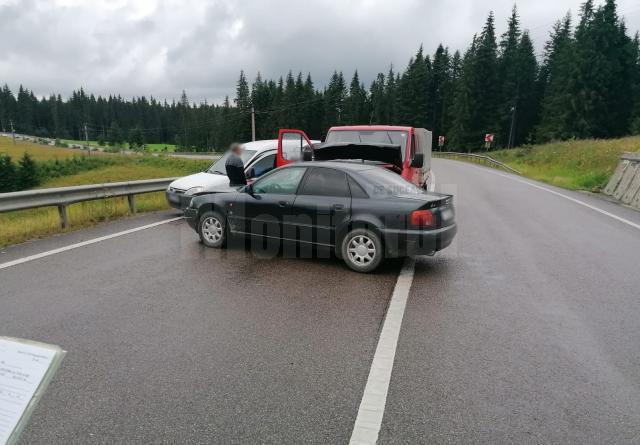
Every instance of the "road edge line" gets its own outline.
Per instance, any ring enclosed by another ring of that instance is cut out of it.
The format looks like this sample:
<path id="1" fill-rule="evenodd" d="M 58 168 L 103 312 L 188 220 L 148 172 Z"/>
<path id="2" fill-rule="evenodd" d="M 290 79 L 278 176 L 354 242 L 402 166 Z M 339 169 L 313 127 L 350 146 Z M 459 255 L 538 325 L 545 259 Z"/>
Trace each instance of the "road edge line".
<path id="1" fill-rule="evenodd" d="M 146 225 L 108 235 L 92 239 L 51 250 L 32 255 L 3 263 L 0 263 L 0 270 L 53 255 L 86 246 L 94 244 L 111 239 L 151 228 L 183 219 L 183 217 L 181 216 Z"/>
<path id="2" fill-rule="evenodd" d="M 517 182 L 539 189 L 563 198 L 590 209 L 630 226 L 636 229 L 640 230 L 640 225 L 634 222 L 592 205 L 580 200 L 554 190 L 532 182 L 533 180 L 524 180 L 517 176 L 502 173 L 492 170 L 490 167 L 484 168 L 466 163 L 464 163 L 478 170 L 493 174 Z"/>
<path id="3" fill-rule="evenodd" d="M 359 408 L 349 444 L 353 445 L 376 444 L 382 424 L 386 402 L 398 341 L 407 301 L 412 284 L 415 270 L 415 258 L 406 258 L 395 285 L 379 338 Z"/>

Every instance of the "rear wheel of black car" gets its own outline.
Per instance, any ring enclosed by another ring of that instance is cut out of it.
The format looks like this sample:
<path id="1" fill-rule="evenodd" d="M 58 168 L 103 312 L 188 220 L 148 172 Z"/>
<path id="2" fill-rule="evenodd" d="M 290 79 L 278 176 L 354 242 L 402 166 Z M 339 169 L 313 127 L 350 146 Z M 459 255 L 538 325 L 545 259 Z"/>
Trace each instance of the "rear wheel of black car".
<path id="1" fill-rule="evenodd" d="M 216 248 L 225 247 L 227 235 L 225 218 L 218 211 L 206 211 L 201 217 L 198 224 L 198 233 L 203 244 L 209 247 Z"/>
<path id="2" fill-rule="evenodd" d="M 368 229 L 361 228 L 350 231 L 343 239 L 341 251 L 342 257 L 346 264 L 352 269 L 358 272 L 366 273 L 371 272 L 379 266 L 383 258 L 382 244 L 379 236 L 374 232 Z"/>

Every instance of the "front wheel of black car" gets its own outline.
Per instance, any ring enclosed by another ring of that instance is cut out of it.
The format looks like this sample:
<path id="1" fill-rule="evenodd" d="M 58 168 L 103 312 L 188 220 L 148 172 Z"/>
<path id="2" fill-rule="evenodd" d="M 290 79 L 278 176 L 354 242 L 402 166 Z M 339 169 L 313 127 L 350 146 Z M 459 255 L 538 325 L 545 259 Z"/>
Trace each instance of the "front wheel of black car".
<path id="1" fill-rule="evenodd" d="M 346 264 L 353 270 L 364 273 L 372 272 L 379 266 L 383 258 L 383 254 L 382 243 L 379 236 L 373 231 L 366 229 L 354 229 L 345 236 L 342 243 L 341 251 L 342 257 Z"/>
<path id="2" fill-rule="evenodd" d="M 207 211 L 200 217 L 198 225 L 198 233 L 203 244 L 204 244 L 208 247 L 217 248 L 225 247 L 227 233 L 226 228 L 226 222 L 224 217 L 217 211 Z"/>

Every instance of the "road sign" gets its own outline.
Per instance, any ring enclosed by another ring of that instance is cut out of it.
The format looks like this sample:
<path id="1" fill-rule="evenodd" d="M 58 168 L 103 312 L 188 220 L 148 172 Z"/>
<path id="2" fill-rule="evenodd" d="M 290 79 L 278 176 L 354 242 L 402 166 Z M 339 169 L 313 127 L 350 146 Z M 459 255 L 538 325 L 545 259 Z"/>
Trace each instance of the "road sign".
<path id="1" fill-rule="evenodd" d="M 445 143 L 445 136 L 441 135 L 438 138 L 438 143 L 439 147 L 443 147 Z"/>
<path id="2" fill-rule="evenodd" d="M 487 133 L 485 136 L 485 142 L 488 143 L 492 143 L 494 140 L 494 134 L 490 133 Z"/>

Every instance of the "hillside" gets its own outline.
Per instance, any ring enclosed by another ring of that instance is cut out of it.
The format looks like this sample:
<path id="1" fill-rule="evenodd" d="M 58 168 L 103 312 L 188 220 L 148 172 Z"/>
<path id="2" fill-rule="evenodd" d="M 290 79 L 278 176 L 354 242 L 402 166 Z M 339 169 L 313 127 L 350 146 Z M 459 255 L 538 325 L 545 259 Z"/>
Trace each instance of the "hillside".
<path id="1" fill-rule="evenodd" d="M 520 171 L 524 176 L 569 189 L 588 190 L 595 190 L 605 187 L 618 162 L 620 154 L 626 151 L 631 152 L 640 151 L 640 135 L 618 139 L 600 140 L 577 140 L 551 143 L 507 150 L 492 151 L 488 155 Z"/>

